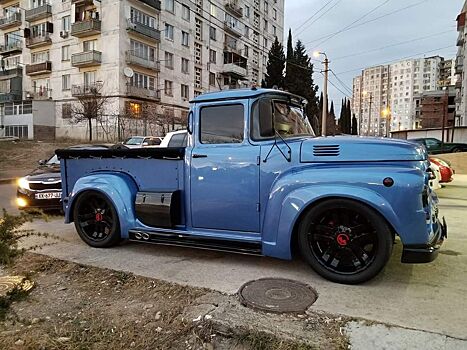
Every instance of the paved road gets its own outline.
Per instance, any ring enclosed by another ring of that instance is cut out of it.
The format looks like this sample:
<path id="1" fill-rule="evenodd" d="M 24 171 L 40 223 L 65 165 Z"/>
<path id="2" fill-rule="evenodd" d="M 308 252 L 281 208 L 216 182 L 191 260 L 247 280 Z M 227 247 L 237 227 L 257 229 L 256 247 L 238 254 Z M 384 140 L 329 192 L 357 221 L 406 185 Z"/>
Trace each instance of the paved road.
<path id="1" fill-rule="evenodd" d="M 16 189 L 16 185 L 12 184 L 2 184 L 4 185 L 0 185 L 0 209 L 4 208 L 5 209 L 6 209 L 8 213 L 15 214 L 19 212 L 15 203 Z"/>
<path id="2" fill-rule="evenodd" d="M 442 253 L 436 261 L 430 264 L 418 265 L 407 265 L 399 263 L 401 248 L 400 244 L 396 245 L 393 256 L 384 272 L 370 282 L 363 285 L 353 286 L 340 285 L 328 282 L 317 275 L 302 261 L 282 261 L 268 258 L 254 257 L 190 249 L 129 243 L 110 249 L 97 249 L 86 246 L 76 235 L 73 225 L 64 225 L 58 219 L 47 223 L 37 222 L 31 225 L 39 231 L 57 233 L 67 241 L 42 249 L 44 254 L 85 264 L 122 270 L 150 277 L 193 286 L 205 287 L 228 293 L 235 293 L 242 284 L 250 280 L 268 276 L 284 277 L 304 281 L 315 287 L 320 295 L 313 309 L 368 319 L 415 329 L 424 330 L 467 340 L 467 231 L 465 230 L 464 219 L 467 212 L 467 176 L 458 175 L 455 181 L 439 191 L 441 214 L 446 216 L 449 226 L 449 238 L 443 247 Z"/>

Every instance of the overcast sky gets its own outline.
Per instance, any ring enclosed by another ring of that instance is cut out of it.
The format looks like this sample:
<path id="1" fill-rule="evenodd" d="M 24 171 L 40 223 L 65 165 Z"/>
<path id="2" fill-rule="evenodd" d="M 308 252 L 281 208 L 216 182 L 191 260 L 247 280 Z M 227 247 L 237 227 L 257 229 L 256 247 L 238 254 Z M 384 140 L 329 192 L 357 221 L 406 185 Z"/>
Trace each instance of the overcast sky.
<path id="1" fill-rule="evenodd" d="M 286 42 L 288 30 L 291 27 L 294 44 L 298 38 L 304 43 L 310 56 L 316 49 L 326 52 L 330 61 L 330 67 L 348 88 L 352 88 L 352 78 L 360 74 L 361 68 L 397 60 L 409 56 L 420 57 L 438 55 L 447 58 L 454 58 L 457 50 L 456 45 L 457 33 L 455 20 L 465 0 L 285 0 L 285 33 L 284 42 Z M 340 101 L 346 95 L 351 96 L 351 91 L 343 87 L 331 73 L 330 79 L 342 92 L 329 83 L 329 95 L 334 101 L 337 116 L 340 110 Z M 323 76 L 318 72 L 323 66 L 316 61 L 314 78 L 320 89 L 322 88 Z M 357 26 L 352 29 L 345 30 L 331 37 L 325 37 L 351 26 Z M 411 42 L 395 45 L 407 41 Z"/>

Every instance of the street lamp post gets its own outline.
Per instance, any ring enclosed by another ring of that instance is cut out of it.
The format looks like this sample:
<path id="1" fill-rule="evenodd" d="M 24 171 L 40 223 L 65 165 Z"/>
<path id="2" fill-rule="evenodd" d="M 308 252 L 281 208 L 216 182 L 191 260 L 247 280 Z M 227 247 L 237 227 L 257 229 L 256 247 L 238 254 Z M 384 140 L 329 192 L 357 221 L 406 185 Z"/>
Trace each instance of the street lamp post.
<path id="1" fill-rule="evenodd" d="M 323 94 L 323 101 L 322 120 L 321 135 L 326 137 L 327 115 L 327 95 L 328 73 L 328 69 L 329 61 L 327 57 L 326 53 L 317 51 L 312 54 L 316 57 L 319 57 L 319 55 L 323 55 L 325 58 L 323 62 L 324 66 L 324 73 Z"/>
<path id="2" fill-rule="evenodd" d="M 369 95 L 369 107 L 368 122 L 367 127 L 366 136 L 369 136 L 370 135 L 371 119 L 372 101 L 373 97 L 372 92 L 363 91 L 363 96 L 365 96 Z"/>

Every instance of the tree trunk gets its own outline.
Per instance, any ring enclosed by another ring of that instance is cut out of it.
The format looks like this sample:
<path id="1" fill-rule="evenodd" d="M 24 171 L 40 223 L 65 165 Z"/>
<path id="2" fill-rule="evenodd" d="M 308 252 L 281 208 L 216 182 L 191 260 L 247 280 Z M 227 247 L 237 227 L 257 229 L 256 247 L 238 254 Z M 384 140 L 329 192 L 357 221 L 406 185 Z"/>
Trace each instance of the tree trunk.
<path id="1" fill-rule="evenodd" d="M 92 119 L 90 118 L 88 119 L 89 129 L 89 141 L 92 141 Z"/>

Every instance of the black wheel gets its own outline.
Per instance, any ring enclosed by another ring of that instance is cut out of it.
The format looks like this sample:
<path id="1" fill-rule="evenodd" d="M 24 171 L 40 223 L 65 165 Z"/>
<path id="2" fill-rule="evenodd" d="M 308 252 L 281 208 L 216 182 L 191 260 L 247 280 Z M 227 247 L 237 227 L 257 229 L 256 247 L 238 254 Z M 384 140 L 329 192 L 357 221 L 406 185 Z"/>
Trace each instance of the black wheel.
<path id="1" fill-rule="evenodd" d="M 346 199 L 331 199 L 320 203 L 308 211 L 299 226 L 298 237 L 300 250 L 305 259 L 318 274 L 332 281 L 345 284 L 356 284 L 369 280 L 378 274 L 386 264 L 392 252 L 393 242 L 393 235 L 387 223 L 376 211 L 359 202 Z"/>
<path id="2" fill-rule="evenodd" d="M 452 149 L 453 154 L 454 153 L 461 152 L 463 151 L 459 148 L 456 147 Z"/>
<path id="3" fill-rule="evenodd" d="M 77 198 L 73 211 L 73 217 L 76 229 L 81 239 L 89 245 L 95 247 L 110 247 L 119 243 L 121 239 L 120 232 L 120 227 L 117 212 L 108 198 L 102 193 L 94 191 L 86 191 Z"/>

